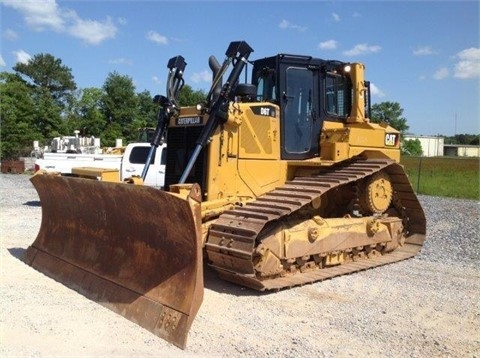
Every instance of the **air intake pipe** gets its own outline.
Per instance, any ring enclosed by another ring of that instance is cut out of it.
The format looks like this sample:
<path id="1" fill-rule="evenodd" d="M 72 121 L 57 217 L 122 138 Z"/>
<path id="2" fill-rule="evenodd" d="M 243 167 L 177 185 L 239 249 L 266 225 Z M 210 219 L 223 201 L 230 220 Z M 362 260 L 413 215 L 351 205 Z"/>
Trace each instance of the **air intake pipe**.
<path id="1" fill-rule="evenodd" d="M 207 99 L 209 103 L 212 103 L 216 101 L 220 95 L 223 83 L 222 82 L 222 77 L 221 75 L 218 79 L 216 78 L 218 74 L 221 69 L 221 66 L 217 60 L 215 56 L 211 55 L 213 56 L 210 56 L 208 61 L 210 69 L 212 70 L 212 82 L 216 80 L 218 82 L 213 84 L 211 93 L 210 98 Z"/>

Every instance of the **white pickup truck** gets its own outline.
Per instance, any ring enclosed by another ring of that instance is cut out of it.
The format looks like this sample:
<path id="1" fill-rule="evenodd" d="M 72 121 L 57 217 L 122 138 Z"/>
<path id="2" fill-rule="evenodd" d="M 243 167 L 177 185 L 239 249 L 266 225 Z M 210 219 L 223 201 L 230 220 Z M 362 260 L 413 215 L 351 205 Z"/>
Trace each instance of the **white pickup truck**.
<path id="1" fill-rule="evenodd" d="M 59 172 L 63 174 L 72 174 L 72 168 L 81 168 L 86 167 L 90 168 L 113 169 L 118 170 L 120 176 L 120 180 L 133 176 L 141 176 L 151 147 L 150 143 L 132 143 L 127 145 L 123 154 L 86 154 L 64 153 L 44 153 L 44 157 L 35 161 L 35 171 L 42 170 L 49 172 Z M 165 179 L 166 145 L 158 146 L 152 160 L 144 184 L 155 187 L 163 188 Z"/>

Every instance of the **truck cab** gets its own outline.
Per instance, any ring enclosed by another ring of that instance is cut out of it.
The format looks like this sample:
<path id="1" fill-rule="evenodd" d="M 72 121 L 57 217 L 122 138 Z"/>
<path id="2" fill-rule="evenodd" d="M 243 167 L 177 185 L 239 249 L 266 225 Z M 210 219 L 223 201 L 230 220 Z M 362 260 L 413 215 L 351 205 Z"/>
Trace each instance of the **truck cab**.
<path id="1" fill-rule="evenodd" d="M 150 143 L 136 143 L 133 145 L 128 145 L 124 153 L 121 168 L 121 178 L 124 179 L 133 176 L 141 176 L 143 170 L 151 147 Z M 166 146 L 165 144 L 159 146 L 152 157 L 147 175 L 144 181 L 145 185 L 161 188 L 163 188 L 165 183 Z"/>

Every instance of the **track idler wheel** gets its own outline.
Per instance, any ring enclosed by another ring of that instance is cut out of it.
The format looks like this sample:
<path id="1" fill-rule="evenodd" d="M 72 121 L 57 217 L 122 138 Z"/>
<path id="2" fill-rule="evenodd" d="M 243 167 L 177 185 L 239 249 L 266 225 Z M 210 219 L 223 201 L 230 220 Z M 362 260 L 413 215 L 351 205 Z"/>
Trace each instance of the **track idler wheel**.
<path id="1" fill-rule="evenodd" d="M 386 211 L 391 203 L 393 194 L 392 185 L 389 177 L 386 172 L 382 171 L 374 174 L 365 180 L 360 190 L 360 204 L 365 214 L 380 214 Z"/>

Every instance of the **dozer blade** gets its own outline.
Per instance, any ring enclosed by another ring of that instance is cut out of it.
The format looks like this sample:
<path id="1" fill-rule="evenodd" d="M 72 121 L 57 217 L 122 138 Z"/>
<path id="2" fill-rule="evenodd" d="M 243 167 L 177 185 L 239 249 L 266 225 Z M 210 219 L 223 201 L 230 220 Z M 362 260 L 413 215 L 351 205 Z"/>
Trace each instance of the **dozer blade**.
<path id="1" fill-rule="evenodd" d="M 186 199 L 149 187 L 51 175 L 35 175 L 31 180 L 39 195 L 42 208 L 42 221 L 39 233 L 33 244 L 26 251 L 25 262 L 38 270 L 93 300 L 118 313 L 178 347 L 185 348 L 188 332 L 203 299 L 203 277 L 200 224 L 200 189 L 195 184 Z"/>

